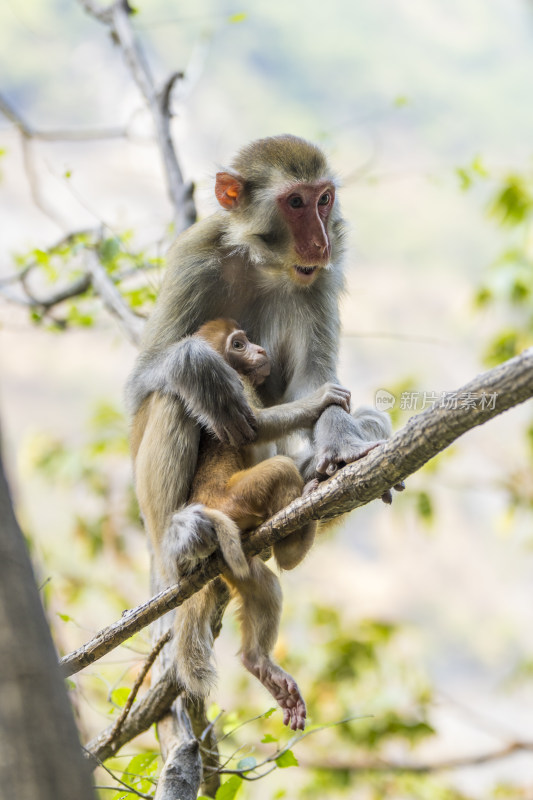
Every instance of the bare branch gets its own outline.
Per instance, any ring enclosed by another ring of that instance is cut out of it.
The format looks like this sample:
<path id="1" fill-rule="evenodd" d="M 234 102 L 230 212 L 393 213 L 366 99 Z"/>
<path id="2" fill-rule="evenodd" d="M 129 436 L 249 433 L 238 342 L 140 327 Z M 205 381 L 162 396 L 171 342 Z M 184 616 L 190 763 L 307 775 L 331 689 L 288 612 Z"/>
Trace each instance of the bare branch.
<path id="1" fill-rule="evenodd" d="M 106 24 L 111 24 L 113 13 L 113 6 L 111 5 L 102 8 L 99 4 L 93 0 L 80 0 L 81 4 L 90 15 L 102 22 Z"/>
<path id="2" fill-rule="evenodd" d="M 160 93 L 159 99 L 162 113 L 170 117 L 170 103 L 171 95 L 175 85 L 178 81 L 183 80 L 185 76 L 183 72 L 173 72 L 166 81 Z"/>
<path id="3" fill-rule="evenodd" d="M 67 287 L 52 294 L 45 298 L 39 298 L 33 295 L 27 286 L 27 282 L 23 279 L 21 281 L 31 306 L 46 311 L 50 309 L 56 305 L 85 293 L 91 287 L 92 279 L 90 275 L 84 275 Z"/>
<path id="4" fill-rule="evenodd" d="M 411 418 L 405 427 L 362 459 L 347 466 L 309 495 L 298 499 L 262 525 L 243 542 L 244 551 L 250 556 L 267 553 L 272 545 L 310 520 L 333 518 L 381 497 L 386 490 L 408 477 L 464 433 L 533 396 L 533 347 L 520 355 L 470 381 L 453 394 L 465 398 L 494 398 L 483 407 L 479 404 L 429 409 Z M 215 554 L 204 560 L 192 573 L 135 609 L 125 612 L 120 620 L 99 632 L 91 641 L 61 660 L 66 674 L 73 674 L 109 652 L 145 626 L 182 603 L 210 580 L 219 575 L 224 566 L 221 554 Z"/>
<path id="5" fill-rule="evenodd" d="M 127 743 L 144 731 L 148 730 L 150 726 L 164 716 L 176 698 L 184 689 L 176 682 L 173 670 L 169 669 L 164 673 L 160 679 L 134 706 L 117 735 L 111 741 L 110 736 L 114 726 L 110 726 L 87 744 L 86 749 L 87 753 L 99 760 L 103 761 L 115 754 Z"/>
<path id="6" fill-rule="evenodd" d="M 172 633 L 169 629 L 157 642 L 146 659 L 136 679 L 126 702 L 124 706 L 111 729 L 107 735 L 107 739 L 102 740 L 101 748 L 109 747 L 118 736 L 131 710 L 136 697 L 141 686 L 155 660 L 164 646 L 170 640 Z"/>
<path id="7" fill-rule="evenodd" d="M 0 93 L 0 112 L 16 126 L 23 135 L 29 138 L 34 135 L 34 131 L 22 118 L 7 99 Z"/>
<path id="8" fill-rule="evenodd" d="M 83 128 L 73 129 L 40 130 L 30 126 L 27 122 L 8 100 L 0 93 L 0 112 L 16 126 L 22 135 L 28 139 L 37 139 L 45 141 L 79 141 L 96 140 L 116 138 L 125 138 L 127 131 L 123 128 L 116 127 L 87 129 Z"/>
<path id="9" fill-rule="evenodd" d="M 176 233 L 180 233 L 196 221 L 196 211 L 192 197 L 194 188 L 191 183 L 186 184 L 178 161 L 171 135 L 169 101 L 170 93 L 179 73 L 175 73 L 166 83 L 162 94 L 163 102 L 160 101 L 150 69 L 143 50 L 136 41 L 130 21 L 132 9 L 127 0 L 116 0 L 109 8 L 103 9 L 93 0 L 79 0 L 85 10 L 98 20 L 108 25 L 121 49 L 132 76 L 147 104 L 153 120 L 157 139 L 164 166 L 168 193 L 174 208 L 174 218 Z"/>
<path id="10" fill-rule="evenodd" d="M 455 770 L 471 766 L 477 766 L 507 758 L 519 752 L 533 752 L 533 742 L 517 741 L 509 744 L 497 750 L 470 756 L 463 756 L 447 759 L 441 761 L 415 764 L 405 763 L 393 763 L 382 760 L 376 761 L 360 761 L 362 762 L 328 760 L 323 762 L 299 760 L 299 765 L 305 768 L 329 771 L 387 773 L 406 773 L 425 774 Z"/>
<path id="11" fill-rule="evenodd" d="M 117 318 L 127 337 L 134 345 L 138 346 L 144 325 L 144 321 L 132 312 L 101 263 L 95 251 L 88 250 L 86 268 L 94 291 L 99 295 L 108 311 Z"/>

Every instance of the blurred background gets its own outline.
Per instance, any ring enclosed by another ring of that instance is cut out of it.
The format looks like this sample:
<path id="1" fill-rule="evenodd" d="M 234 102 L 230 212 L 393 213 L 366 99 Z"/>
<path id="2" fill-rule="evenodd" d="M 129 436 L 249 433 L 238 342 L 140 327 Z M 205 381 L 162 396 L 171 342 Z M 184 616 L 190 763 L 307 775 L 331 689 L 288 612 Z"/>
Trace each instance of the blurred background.
<path id="1" fill-rule="evenodd" d="M 397 398 L 392 413 L 396 428 L 425 406 L 424 395 L 448 391 L 533 343 L 533 181 L 532 166 L 533 5 L 527 0 L 402 0 L 360 1 L 202 0 L 138 0 L 131 22 L 159 88 L 173 71 L 184 71 L 172 95 L 174 144 L 186 179 L 194 182 L 199 216 L 214 211 L 213 176 L 249 140 L 286 131 L 312 140 L 325 149 L 342 183 L 340 198 L 350 229 L 339 377 L 351 390 L 354 403 L 373 403 L 376 390 L 385 389 Z M 161 281 L 165 249 L 173 237 L 171 208 L 150 115 L 117 46 L 104 27 L 71 0 L 3 0 L 0 10 L 0 407 L 5 455 L 18 514 L 30 547 L 57 646 L 62 653 L 80 645 L 124 610 L 149 598 L 148 557 L 132 491 L 122 390 L 136 352 L 96 296 L 88 292 L 48 307 L 41 300 L 80 278 L 87 231 L 100 230 L 99 257 L 111 275 L 130 277 L 119 285 L 124 297 L 140 313 L 148 313 Z M 506 758 L 495 757 L 517 740 L 531 747 L 533 690 L 532 580 L 533 576 L 533 414 L 528 403 L 469 433 L 414 477 L 390 508 L 377 501 L 351 514 L 341 527 L 324 535 L 301 567 L 283 576 L 285 611 L 276 656 L 298 679 L 317 727 L 365 716 L 315 733 L 292 749 L 301 765 L 239 788 L 239 798 L 533 798 L 533 764 L 525 748 Z M 106 726 L 123 703 L 150 641 L 146 632 L 72 680 L 72 697 L 84 742 Z M 270 698 L 238 665 L 236 623 L 228 613 L 217 648 L 220 678 L 213 700 L 225 732 L 269 708 Z M 287 742 L 277 713 L 230 734 L 228 749 L 261 761 L 273 739 Z M 136 753 L 144 755 L 128 772 L 143 775 L 130 784 L 149 794 L 156 764 L 154 736 L 148 734 L 126 747 L 112 765 L 119 775 Z M 27 280 L 13 279 L 31 265 Z M 123 795 L 102 788 L 105 799 Z"/>

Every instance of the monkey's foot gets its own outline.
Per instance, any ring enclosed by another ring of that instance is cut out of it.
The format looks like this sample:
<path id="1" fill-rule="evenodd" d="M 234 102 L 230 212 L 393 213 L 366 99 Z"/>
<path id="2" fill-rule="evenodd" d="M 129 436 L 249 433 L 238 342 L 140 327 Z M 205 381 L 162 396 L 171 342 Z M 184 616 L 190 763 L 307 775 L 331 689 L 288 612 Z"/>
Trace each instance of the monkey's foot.
<path id="1" fill-rule="evenodd" d="M 320 482 L 317 478 L 313 478 L 306 483 L 303 489 L 302 493 L 302 497 L 306 497 L 316 490 L 320 484 Z"/>
<path id="2" fill-rule="evenodd" d="M 263 658 L 257 661 L 247 658 L 243 653 L 242 660 L 244 665 L 265 687 L 269 691 L 283 711 L 283 723 L 288 726 L 294 731 L 299 730 L 304 730 L 306 718 L 306 707 L 305 702 L 295 681 L 291 676 L 268 658 Z"/>
<path id="3" fill-rule="evenodd" d="M 165 537 L 164 548 L 164 556 L 169 559 L 171 563 L 176 565 L 181 573 L 192 570 L 200 560 L 214 552 L 218 545 L 218 539 L 212 521 L 205 512 L 204 508 L 200 503 L 184 507 L 172 515 Z"/>

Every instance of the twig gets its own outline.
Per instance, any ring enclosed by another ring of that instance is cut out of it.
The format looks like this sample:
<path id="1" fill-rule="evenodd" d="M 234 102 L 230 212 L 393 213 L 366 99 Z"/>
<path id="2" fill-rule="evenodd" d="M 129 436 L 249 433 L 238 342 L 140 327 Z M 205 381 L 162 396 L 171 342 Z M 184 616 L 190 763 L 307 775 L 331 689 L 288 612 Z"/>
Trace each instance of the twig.
<path id="1" fill-rule="evenodd" d="M 138 790 L 133 788 L 126 783 L 121 779 L 117 777 L 113 771 L 108 767 L 99 759 L 95 759 L 97 762 L 96 766 L 100 767 L 102 769 L 110 775 L 110 777 L 123 787 L 125 787 L 119 791 L 127 790 L 128 792 L 145 799 L 146 800 L 152 800 L 152 795 L 150 795 L 143 793 Z M 96 758 L 93 755 L 92 758 Z M 112 787 L 115 789 L 117 787 Z"/>
<path id="2" fill-rule="evenodd" d="M 88 250 L 86 258 L 87 275 L 94 290 L 100 297 L 108 311 L 117 318 L 127 337 L 134 345 L 138 346 L 144 325 L 144 320 L 133 313 L 123 298 L 101 263 L 95 251 Z"/>
<path id="3" fill-rule="evenodd" d="M 194 189 L 193 183 L 185 183 L 172 140 L 170 129 L 170 120 L 169 99 L 171 90 L 179 73 L 175 73 L 166 83 L 161 100 L 156 89 L 154 80 L 144 53 L 135 38 L 130 21 L 132 9 L 127 0 L 117 0 L 104 10 L 93 0 L 80 0 L 82 7 L 95 18 L 109 26 L 115 39 L 119 45 L 135 82 L 147 104 L 153 119 L 156 135 L 163 162 L 168 194 L 174 207 L 174 220 L 177 234 L 186 229 L 196 220 L 196 212 L 192 196 Z"/>
<path id="4" fill-rule="evenodd" d="M 388 773 L 405 773 L 426 774 L 459 769 L 471 766 L 477 766 L 506 758 L 518 752 L 533 752 L 533 742 L 516 741 L 505 746 L 500 749 L 476 755 L 455 757 L 432 763 L 418 764 L 406 764 L 393 763 L 385 761 L 353 762 L 331 761 L 319 762 L 315 760 L 308 762 L 299 760 L 299 765 L 305 768 L 326 771 L 334 771 Z"/>
<path id="5" fill-rule="evenodd" d="M 91 287 L 92 281 L 91 275 L 84 275 L 63 289 L 59 290 L 55 293 L 49 295 L 45 298 L 39 298 L 35 296 L 29 288 L 25 279 L 21 277 L 21 281 L 31 306 L 47 311 L 56 305 L 85 293 Z"/>
<path id="6" fill-rule="evenodd" d="M 22 135 L 29 139 L 36 139 L 46 141 L 79 141 L 96 140 L 116 138 L 125 138 L 127 131 L 123 128 L 116 127 L 87 129 L 80 128 L 76 129 L 60 129 L 42 130 L 32 127 L 5 97 L 0 93 L 0 112 L 16 126 Z"/>
<path id="7" fill-rule="evenodd" d="M 114 725 L 108 727 L 86 745 L 85 749 L 90 756 L 100 761 L 104 761 L 119 751 L 123 746 L 141 733 L 149 729 L 152 724 L 164 716 L 176 698 L 184 690 L 175 680 L 174 671 L 171 669 L 164 673 L 158 682 L 136 703 L 113 741 L 109 741 L 109 735 Z"/>
<path id="8" fill-rule="evenodd" d="M 465 404 L 456 408 L 444 406 L 427 410 L 410 418 L 407 424 L 385 443 L 377 447 L 362 459 L 348 465 L 306 497 L 299 498 L 262 525 L 243 542 L 244 551 L 251 556 L 267 552 L 273 544 L 299 528 L 310 519 L 331 519 L 383 496 L 384 492 L 412 474 L 464 433 L 533 396 L 533 347 L 520 355 L 482 374 L 453 393 L 459 398 L 495 398 L 494 404 Z M 220 554 L 216 553 L 203 561 L 190 575 L 136 608 L 125 612 L 120 620 L 99 632 L 91 641 L 63 658 L 61 662 L 67 675 L 77 672 L 112 650 L 138 631 L 182 603 L 223 570 L 224 563 Z"/>
<path id="9" fill-rule="evenodd" d="M 163 634 L 153 648 L 145 661 L 141 670 L 133 686 L 126 702 L 120 714 L 108 734 L 106 739 L 102 740 L 102 747 L 109 747 L 117 737 L 124 724 L 127 717 L 130 712 L 139 690 L 149 670 L 163 647 L 171 639 L 172 631 L 168 630 L 165 634 Z"/>

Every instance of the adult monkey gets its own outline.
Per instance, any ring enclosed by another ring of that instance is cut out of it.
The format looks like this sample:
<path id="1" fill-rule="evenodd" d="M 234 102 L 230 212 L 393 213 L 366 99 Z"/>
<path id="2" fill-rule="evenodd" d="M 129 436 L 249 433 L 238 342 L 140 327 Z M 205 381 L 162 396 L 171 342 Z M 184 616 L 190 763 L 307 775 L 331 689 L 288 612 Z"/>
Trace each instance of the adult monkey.
<path id="1" fill-rule="evenodd" d="M 179 237 L 169 252 L 166 276 L 155 309 L 146 327 L 142 349 L 128 384 L 129 406 L 135 417 L 136 487 L 162 582 L 173 582 L 179 575 L 172 554 L 174 546 L 183 553 L 183 538 L 173 543 L 178 532 L 169 525 L 173 513 L 187 501 L 196 465 L 201 425 L 223 441 L 239 445 L 254 439 L 254 419 L 236 373 L 207 345 L 192 335 L 204 322 L 221 316 L 238 319 L 251 340 L 265 348 L 271 357 L 271 373 L 259 392 L 265 406 L 297 400 L 327 382 L 335 382 L 339 332 L 338 298 L 343 286 L 342 258 L 344 225 L 335 196 L 336 183 L 323 153 L 316 146 L 296 137 L 285 135 L 254 141 L 238 154 L 230 169 L 216 174 L 215 194 L 222 209 L 194 225 Z M 332 475 L 340 467 L 365 455 L 377 442 L 390 435 L 389 417 L 371 408 L 360 409 L 351 415 L 338 406 L 330 406 L 320 415 L 300 464 L 304 480 Z M 201 512 L 190 515 L 188 529 L 178 533 L 186 538 L 192 552 L 202 553 L 203 533 L 211 523 Z M 155 391 L 161 399 L 152 410 L 149 398 Z"/>

